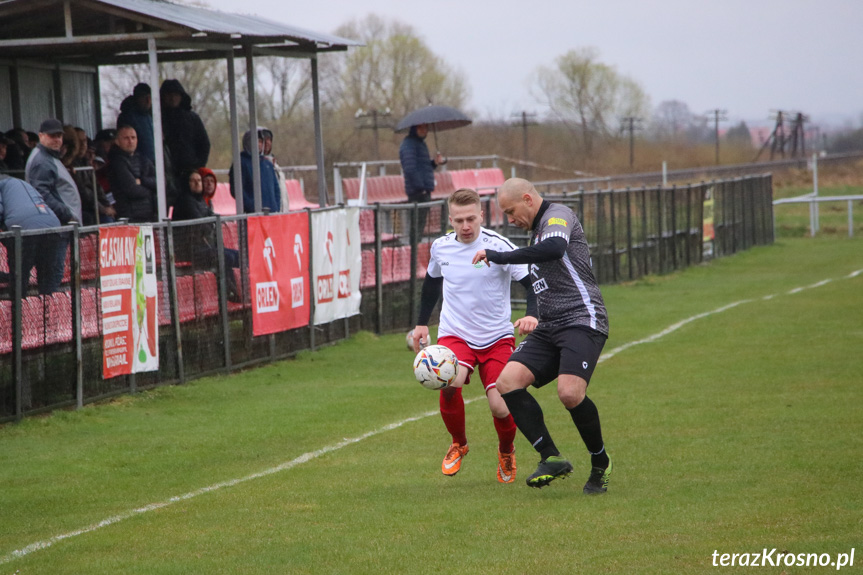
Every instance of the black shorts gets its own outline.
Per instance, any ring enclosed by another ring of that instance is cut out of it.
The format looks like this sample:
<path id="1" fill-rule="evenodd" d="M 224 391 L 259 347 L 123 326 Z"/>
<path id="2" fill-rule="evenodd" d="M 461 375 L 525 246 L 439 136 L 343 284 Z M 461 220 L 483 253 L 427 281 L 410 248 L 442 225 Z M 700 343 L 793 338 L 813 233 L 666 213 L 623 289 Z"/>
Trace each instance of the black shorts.
<path id="1" fill-rule="evenodd" d="M 531 371 L 535 379 L 533 385 L 538 388 L 554 380 L 561 374 L 575 375 L 589 382 L 607 338 L 604 334 L 587 327 L 577 326 L 538 326 L 515 350 L 509 360 L 521 363 Z"/>

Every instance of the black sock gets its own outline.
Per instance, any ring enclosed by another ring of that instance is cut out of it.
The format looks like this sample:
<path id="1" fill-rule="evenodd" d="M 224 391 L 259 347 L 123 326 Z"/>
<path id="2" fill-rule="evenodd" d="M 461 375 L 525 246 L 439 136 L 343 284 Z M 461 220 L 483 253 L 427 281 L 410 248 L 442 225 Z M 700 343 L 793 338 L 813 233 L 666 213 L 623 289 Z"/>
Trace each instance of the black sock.
<path id="1" fill-rule="evenodd" d="M 591 455 L 591 463 L 593 467 L 607 468 L 609 464 L 609 459 L 604 447 L 599 416 L 597 408 L 593 402 L 586 396 L 581 403 L 573 408 L 569 409 L 572 419 L 579 432 L 586 447 Z"/>
<path id="2" fill-rule="evenodd" d="M 505 402 L 518 428 L 541 456 L 543 460 L 550 456 L 556 456 L 560 454 L 555 445 L 545 425 L 542 409 L 529 392 L 525 389 L 518 389 L 501 395 Z"/>

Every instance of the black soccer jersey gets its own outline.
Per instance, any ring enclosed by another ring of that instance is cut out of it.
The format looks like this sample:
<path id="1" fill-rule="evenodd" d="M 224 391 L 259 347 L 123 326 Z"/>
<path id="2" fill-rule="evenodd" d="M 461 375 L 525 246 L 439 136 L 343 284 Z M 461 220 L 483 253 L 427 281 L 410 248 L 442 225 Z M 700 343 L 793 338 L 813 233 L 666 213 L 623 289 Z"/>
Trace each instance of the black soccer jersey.
<path id="1" fill-rule="evenodd" d="M 582 226 L 571 209 L 561 204 L 543 202 L 542 208 L 537 216 L 531 236 L 531 245 L 553 237 L 560 237 L 568 242 L 565 254 L 562 258 L 530 265 L 531 280 L 537 299 L 541 323 L 555 326 L 576 325 L 587 326 L 608 336 L 609 326 L 606 309 L 595 277 L 592 271 L 589 249 Z"/>

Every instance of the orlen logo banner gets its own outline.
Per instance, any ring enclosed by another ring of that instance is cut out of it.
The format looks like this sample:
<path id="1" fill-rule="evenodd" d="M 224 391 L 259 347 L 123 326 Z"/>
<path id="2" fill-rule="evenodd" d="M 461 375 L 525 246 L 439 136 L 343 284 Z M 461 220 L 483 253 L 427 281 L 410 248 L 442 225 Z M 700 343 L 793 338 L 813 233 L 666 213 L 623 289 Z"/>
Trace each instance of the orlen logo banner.
<path id="1" fill-rule="evenodd" d="M 314 265 L 315 305 L 314 324 L 319 325 L 359 313 L 361 298 L 359 287 L 361 264 L 361 250 L 359 230 L 359 208 L 346 208 L 312 213 L 312 231 L 314 250 Z"/>
<path id="2" fill-rule="evenodd" d="M 253 333 L 256 337 L 309 325 L 310 313 L 308 240 L 309 234 L 308 217 L 306 213 L 296 213 L 252 217 L 248 219 L 250 282 L 252 291 Z"/>

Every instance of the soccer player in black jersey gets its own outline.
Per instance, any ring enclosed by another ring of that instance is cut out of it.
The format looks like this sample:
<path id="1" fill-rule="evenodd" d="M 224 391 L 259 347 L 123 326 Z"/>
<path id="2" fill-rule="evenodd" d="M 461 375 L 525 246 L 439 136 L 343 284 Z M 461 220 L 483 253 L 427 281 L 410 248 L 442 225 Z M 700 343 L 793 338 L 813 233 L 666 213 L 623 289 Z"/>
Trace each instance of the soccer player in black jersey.
<path id="1" fill-rule="evenodd" d="M 605 493 L 612 467 L 604 445 L 597 406 L 586 395 L 588 384 L 608 335 L 608 318 L 602 297 L 591 268 L 590 254 L 582 226 L 572 211 L 565 206 L 543 200 L 531 183 L 518 177 L 506 181 L 500 189 L 499 204 L 509 222 L 531 232 L 530 246 L 507 252 L 480 250 L 474 255 L 472 263 L 501 264 L 530 264 L 530 275 L 539 310 L 539 325 L 515 350 L 497 381 L 497 386 L 519 429 L 542 457 L 538 468 L 527 480 L 528 486 L 540 488 L 571 473 L 574 467 L 561 455 L 545 426 L 542 409 L 527 389 L 530 385 L 539 388 L 557 378 L 559 398 L 568 411 L 591 456 L 591 473 L 582 491 L 587 494 Z"/>

